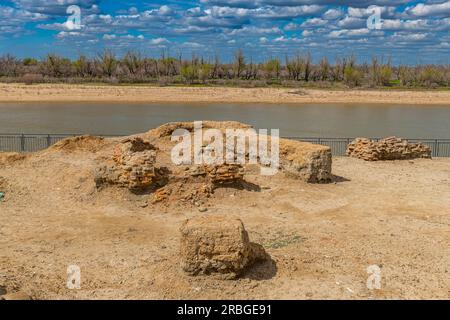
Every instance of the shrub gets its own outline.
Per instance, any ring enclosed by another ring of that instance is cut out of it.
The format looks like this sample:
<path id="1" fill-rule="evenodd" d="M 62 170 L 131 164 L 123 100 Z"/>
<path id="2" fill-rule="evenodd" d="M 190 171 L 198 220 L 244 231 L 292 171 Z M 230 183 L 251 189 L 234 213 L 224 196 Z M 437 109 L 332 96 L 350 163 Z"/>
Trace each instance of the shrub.
<path id="1" fill-rule="evenodd" d="M 22 80 L 25 84 L 30 85 L 34 84 L 35 83 L 42 83 L 44 79 L 43 75 L 41 74 L 32 74 L 26 73 L 22 78 Z"/>
<path id="2" fill-rule="evenodd" d="M 392 66 L 390 62 L 384 63 L 375 58 L 370 62 L 358 64 L 354 56 L 338 58 L 332 63 L 325 58 L 314 64 L 311 54 L 296 54 L 292 57 L 287 56 L 283 65 L 278 58 L 270 58 L 263 62 L 256 63 L 251 59 L 247 62 L 243 50 L 238 50 L 234 55 L 233 61 L 229 63 L 221 63 L 218 57 L 210 60 L 194 56 L 189 60 L 183 60 L 181 53 L 177 59 L 164 54 L 159 58 L 149 58 L 132 51 L 128 52 L 120 59 L 107 49 L 93 58 L 81 56 L 74 61 L 51 53 L 40 61 L 30 57 L 20 60 L 9 54 L 0 57 L 0 78 L 2 82 L 25 82 L 29 84 L 46 81 L 51 83 L 62 82 L 72 83 L 102 81 L 110 83 L 158 83 L 162 85 L 189 83 L 217 84 L 256 87 L 255 86 L 279 85 L 293 87 L 305 86 L 336 87 L 375 87 L 380 86 L 439 87 L 450 86 L 450 65 L 440 65 Z"/>
<path id="3" fill-rule="evenodd" d="M 360 85 L 362 80 L 362 75 L 356 68 L 349 66 L 345 68 L 344 73 L 344 79 L 345 83 L 351 87 L 355 87 Z"/>

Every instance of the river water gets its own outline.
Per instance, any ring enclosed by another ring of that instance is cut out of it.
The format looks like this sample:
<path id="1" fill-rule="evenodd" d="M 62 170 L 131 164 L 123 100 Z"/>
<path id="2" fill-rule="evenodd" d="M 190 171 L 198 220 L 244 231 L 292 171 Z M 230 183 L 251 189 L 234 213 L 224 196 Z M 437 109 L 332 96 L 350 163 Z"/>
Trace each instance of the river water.
<path id="1" fill-rule="evenodd" d="M 448 106 L 394 105 L 340 104 L 273 105 L 269 104 L 160 104 L 52 103 L 0 103 L 0 133 L 55 134 L 96 134 L 101 135 L 130 134 L 143 132 L 165 123 L 175 121 L 214 120 L 234 120 L 251 124 L 257 128 L 280 129 L 280 136 L 299 137 L 382 137 L 394 135 L 409 138 L 450 138 L 450 101 Z"/>

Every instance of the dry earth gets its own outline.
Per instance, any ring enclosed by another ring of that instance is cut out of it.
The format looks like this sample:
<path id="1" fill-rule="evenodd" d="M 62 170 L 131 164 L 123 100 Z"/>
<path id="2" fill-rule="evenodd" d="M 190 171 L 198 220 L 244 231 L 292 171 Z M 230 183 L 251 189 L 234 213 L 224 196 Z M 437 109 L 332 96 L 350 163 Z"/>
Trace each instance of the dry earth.
<path id="1" fill-rule="evenodd" d="M 280 88 L 241 88 L 219 87 L 173 87 L 84 85 L 45 84 L 37 85 L 11 84 L 0 84 L 0 102 L 65 102 L 69 101 L 76 102 L 182 102 L 186 103 L 193 102 L 260 103 L 343 103 L 409 104 L 448 105 L 450 98 L 450 91 L 419 91 L 343 90 L 298 89 Z"/>
<path id="2" fill-rule="evenodd" d="M 196 206 L 174 201 L 156 204 L 145 202 L 150 196 L 133 194 L 124 189 L 112 188 L 97 190 L 93 179 L 95 147 L 89 146 L 84 150 L 46 150 L 23 159 L 16 157 L 4 158 L 0 168 L 0 191 L 7 193 L 4 201 L 0 202 L 0 283 L 10 292 L 22 290 L 36 299 L 333 299 L 450 299 L 450 159 L 378 162 L 371 163 L 349 158 L 335 158 L 333 164 L 334 184 L 308 184 L 279 174 L 274 177 L 265 177 L 255 174 L 246 174 L 246 180 L 261 187 L 259 191 L 220 188 L 204 204 L 208 211 L 201 214 Z M 190 277 L 181 270 L 179 249 L 181 224 L 186 218 L 201 215 L 224 214 L 239 218 L 243 221 L 252 241 L 262 244 L 273 260 L 255 266 L 236 281 L 220 280 L 204 276 Z M 382 290 L 367 290 L 367 267 L 375 264 L 382 267 Z M 81 267 L 81 290 L 66 289 L 67 267 L 74 264 Z"/>

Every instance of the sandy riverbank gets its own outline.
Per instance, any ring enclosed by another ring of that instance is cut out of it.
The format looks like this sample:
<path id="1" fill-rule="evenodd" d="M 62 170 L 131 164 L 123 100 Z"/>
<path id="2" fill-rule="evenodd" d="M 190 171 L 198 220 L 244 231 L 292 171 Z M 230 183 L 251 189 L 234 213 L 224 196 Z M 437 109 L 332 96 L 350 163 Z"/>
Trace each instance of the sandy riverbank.
<path id="1" fill-rule="evenodd" d="M 374 103 L 397 104 L 427 104 L 431 105 L 450 104 L 450 91 L 405 91 L 359 90 L 329 90 L 282 88 L 242 88 L 220 87 L 168 87 L 80 85 L 49 84 L 37 85 L 11 84 L 0 84 L 0 102 L 64 102 L 68 101 L 79 102 L 179 102 L 193 103 L 197 102 L 230 103 Z"/>

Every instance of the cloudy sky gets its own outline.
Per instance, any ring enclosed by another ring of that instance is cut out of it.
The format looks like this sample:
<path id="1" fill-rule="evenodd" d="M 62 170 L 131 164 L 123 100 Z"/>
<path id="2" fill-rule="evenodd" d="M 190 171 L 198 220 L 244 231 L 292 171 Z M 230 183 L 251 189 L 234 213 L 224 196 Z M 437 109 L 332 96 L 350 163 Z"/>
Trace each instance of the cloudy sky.
<path id="1" fill-rule="evenodd" d="M 105 48 L 110 48 L 119 54 L 133 48 L 145 54 L 159 56 L 163 50 L 177 56 L 181 51 L 186 58 L 193 54 L 211 57 L 218 55 L 225 60 L 238 48 L 242 48 L 250 60 L 258 61 L 270 57 L 282 57 L 299 52 L 310 52 L 317 57 L 325 56 L 333 60 L 337 56 L 354 54 L 361 62 L 375 55 L 390 57 L 396 63 L 450 63 L 450 1 L 442 0 L 355 0 L 351 1 L 325 0 L 197 0 L 179 1 L 175 0 L 159 1 L 146 0 L 138 1 L 92 0 L 0 0 L 0 54 L 11 53 L 21 57 L 33 56 L 41 57 L 50 52 L 74 57 L 80 54 L 93 55 Z M 79 29 L 75 21 L 68 21 L 67 7 L 77 5 L 81 10 L 81 24 Z M 378 28 L 368 28 L 367 21 L 376 11 L 380 13 L 382 21 Z"/>

